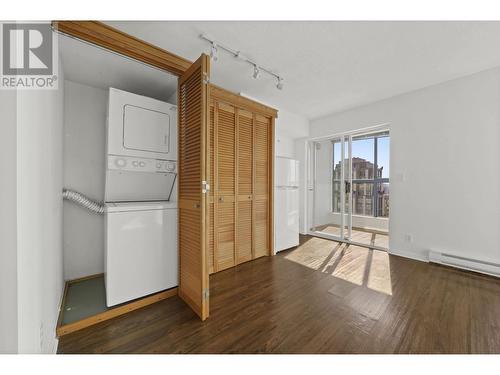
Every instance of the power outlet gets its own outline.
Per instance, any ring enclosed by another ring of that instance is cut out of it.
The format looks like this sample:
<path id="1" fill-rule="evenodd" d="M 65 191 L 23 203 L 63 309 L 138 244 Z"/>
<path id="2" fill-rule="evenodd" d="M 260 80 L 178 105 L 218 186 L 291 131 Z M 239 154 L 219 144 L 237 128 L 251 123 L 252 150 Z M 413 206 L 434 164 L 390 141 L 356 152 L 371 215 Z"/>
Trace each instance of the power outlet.
<path id="1" fill-rule="evenodd" d="M 413 242 L 413 235 L 411 234 L 405 234 L 404 236 L 405 242 L 409 242 L 409 243 Z"/>

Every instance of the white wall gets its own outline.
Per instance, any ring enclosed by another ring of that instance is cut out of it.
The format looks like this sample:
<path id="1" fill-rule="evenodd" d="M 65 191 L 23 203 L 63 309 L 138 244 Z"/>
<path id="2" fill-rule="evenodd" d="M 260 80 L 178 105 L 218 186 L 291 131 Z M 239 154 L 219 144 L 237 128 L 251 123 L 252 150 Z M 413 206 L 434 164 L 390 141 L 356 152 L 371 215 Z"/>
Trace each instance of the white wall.
<path id="1" fill-rule="evenodd" d="M 63 287 L 62 260 L 62 154 L 63 92 L 62 88 L 56 91 L 30 90 L 17 92 L 17 256 L 18 308 L 18 353 L 52 353 L 56 345 L 55 330 Z"/>
<path id="2" fill-rule="evenodd" d="M 174 91 L 170 96 L 167 101 L 168 103 L 172 104 L 177 105 L 178 98 L 177 95 L 177 91 Z"/>
<path id="3" fill-rule="evenodd" d="M 0 198 L 0 256 L 0 353 L 16 353 L 18 344 L 17 333 L 17 214 L 17 182 L 16 177 L 17 173 L 16 164 L 16 139 L 17 135 L 16 126 L 17 115 L 16 110 L 17 100 L 15 91 L 0 90 L 0 105 L 2 117 L 1 127 L 2 133 L 1 139 L 0 172 L 1 193 Z"/>
<path id="4" fill-rule="evenodd" d="M 329 141 L 324 141 L 319 143 L 316 153 L 316 195 L 313 221 L 309 226 L 327 224 L 331 223 L 332 192 L 332 188 L 331 184 L 333 171 L 331 158 L 333 154 L 333 144 Z"/>
<path id="5" fill-rule="evenodd" d="M 104 200 L 106 122 L 108 95 L 106 90 L 85 85 L 66 80 L 64 84 L 64 103 L 65 107 L 64 118 L 64 186 L 78 191 L 92 199 L 100 201 Z M 64 278 L 68 280 L 104 272 L 104 217 L 90 212 L 71 202 L 64 201 Z"/>
<path id="6" fill-rule="evenodd" d="M 391 147 L 390 252 L 427 260 L 427 250 L 432 249 L 471 258 L 500 262 L 499 244 L 500 240 L 500 177 L 498 164 L 500 157 L 500 68 L 497 68 L 402 95 L 313 121 L 310 128 L 311 136 L 316 137 L 388 123 L 391 131 Z M 408 241 L 407 234 L 413 239 Z"/>

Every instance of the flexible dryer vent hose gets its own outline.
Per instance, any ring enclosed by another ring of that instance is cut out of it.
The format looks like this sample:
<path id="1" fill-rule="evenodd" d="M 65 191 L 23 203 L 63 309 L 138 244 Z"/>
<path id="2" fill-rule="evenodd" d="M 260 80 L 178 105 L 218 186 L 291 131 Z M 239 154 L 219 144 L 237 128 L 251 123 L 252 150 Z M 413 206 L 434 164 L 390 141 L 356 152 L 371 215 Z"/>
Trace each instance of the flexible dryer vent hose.
<path id="1" fill-rule="evenodd" d="M 85 208 L 95 213 L 100 214 L 104 214 L 104 206 L 102 203 L 94 201 L 88 198 L 79 192 L 63 188 L 63 199 L 67 200 L 72 201 Z"/>

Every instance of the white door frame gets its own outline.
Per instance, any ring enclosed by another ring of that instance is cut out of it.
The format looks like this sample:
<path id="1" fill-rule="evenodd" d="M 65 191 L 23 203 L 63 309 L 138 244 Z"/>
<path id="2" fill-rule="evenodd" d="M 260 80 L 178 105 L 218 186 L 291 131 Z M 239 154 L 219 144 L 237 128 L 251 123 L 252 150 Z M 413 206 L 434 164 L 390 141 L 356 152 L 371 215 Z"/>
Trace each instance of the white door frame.
<path id="1" fill-rule="evenodd" d="M 352 131 L 347 131 L 319 137 L 312 137 L 305 140 L 306 156 L 305 170 L 306 182 L 306 189 L 304 206 L 305 210 L 304 220 L 307 234 L 318 237 L 350 244 L 389 252 L 389 249 L 374 245 L 369 245 L 349 240 L 352 238 L 352 171 L 351 171 L 349 180 L 350 186 L 350 202 L 347 215 L 348 219 L 348 239 L 344 238 L 345 196 L 345 187 L 341 189 L 341 235 L 337 236 L 323 233 L 317 231 L 313 231 L 311 225 L 315 225 L 314 221 L 316 193 L 316 149 L 311 147 L 316 142 L 333 139 L 341 139 L 341 156 L 344 157 L 345 138 L 348 138 L 348 148 L 349 166 L 352 170 L 352 141 L 353 136 L 361 135 L 367 133 L 372 133 L 380 131 L 390 131 L 390 123 L 384 123 L 378 125 L 367 127 Z M 312 218 L 309 217 L 309 197 L 310 185 L 309 176 L 312 176 L 313 196 L 312 199 Z M 341 181 L 345 183 L 344 168 L 341 169 Z M 389 227 L 389 237 L 390 235 L 390 225 Z M 310 170 L 312 168 L 312 175 Z"/>

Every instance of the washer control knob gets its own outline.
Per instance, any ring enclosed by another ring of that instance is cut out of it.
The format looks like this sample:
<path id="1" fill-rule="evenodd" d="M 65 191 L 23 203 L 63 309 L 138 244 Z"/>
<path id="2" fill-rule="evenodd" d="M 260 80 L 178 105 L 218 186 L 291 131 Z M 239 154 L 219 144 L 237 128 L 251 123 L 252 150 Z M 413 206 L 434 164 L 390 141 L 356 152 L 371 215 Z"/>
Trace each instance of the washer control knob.
<path id="1" fill-rule="evenodd" d="M 138 166 L 138 162 L 134 160 L 132 163 L 133 166 L 136 167 Z"/>
<path id="2" fill-rule="evenodd" d="M 139 161 L 139 166 L 141 167 L 145 167 L 145 162 L 141 161 L 140 163 Z"/>
<path id="3" fill-rule="evenodd" d="M 126 166 L 126 160 L 121 158 L 119 158 L 115 160 L 115 163 L 117 167 L 122 168 Z"/>
<path id="4" fill-rule="evenodd" d="M 167 162 L 166 165 L 166 170 L 170 172 L 176 171 L 175 170 L 175 163 L 171 162 Z"/>

